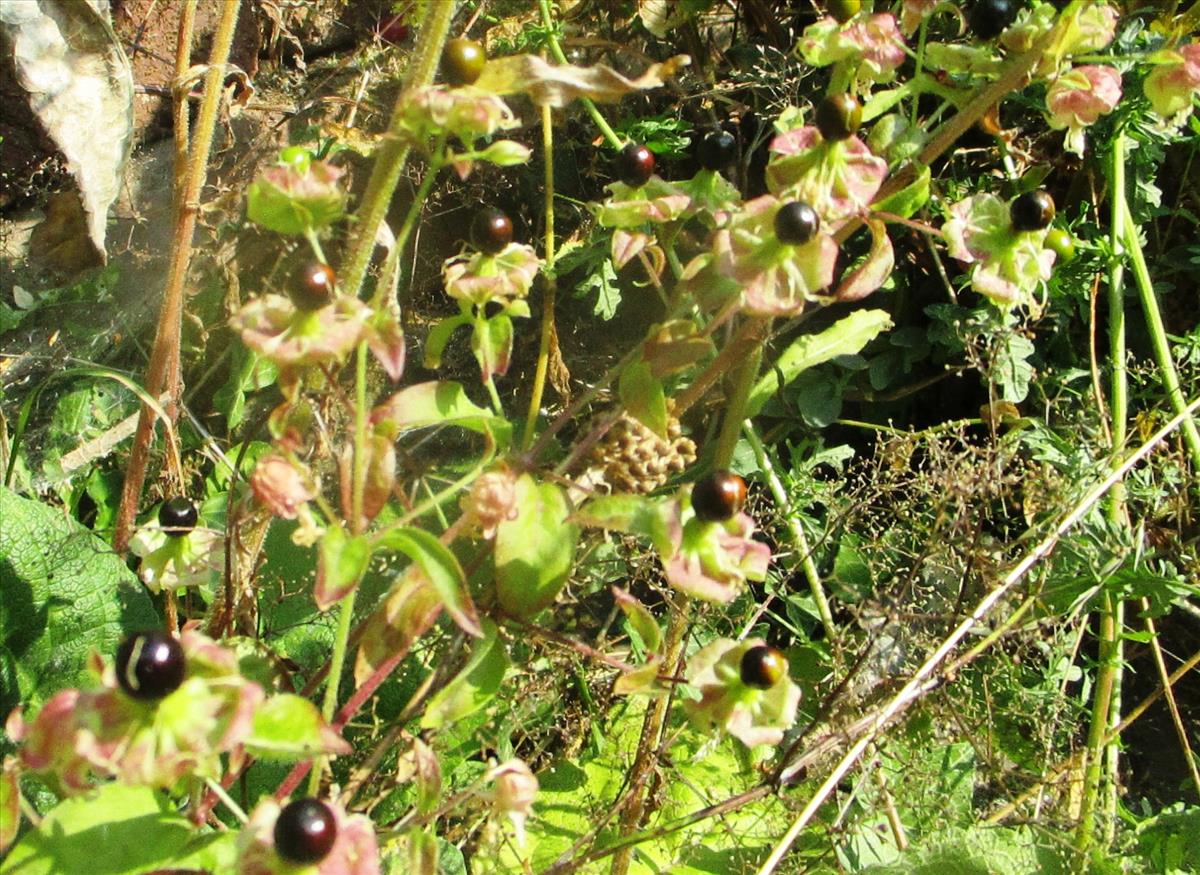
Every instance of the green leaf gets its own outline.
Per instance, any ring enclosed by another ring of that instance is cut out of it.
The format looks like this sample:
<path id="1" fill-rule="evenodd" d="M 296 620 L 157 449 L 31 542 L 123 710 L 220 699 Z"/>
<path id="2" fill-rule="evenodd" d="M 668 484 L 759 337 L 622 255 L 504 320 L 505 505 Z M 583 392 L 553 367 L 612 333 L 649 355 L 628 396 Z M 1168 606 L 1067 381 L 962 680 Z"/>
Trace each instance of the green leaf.
<path id="1" fill-rule="evenodd" d="M 140 875 L 145 872 L 170 867 L 192 838 L 192 830 L 187 820 L 176 813 L 166 798 L 149 789 L 112 783 L 105 785 L 89 795 L 69 799 L 59 804 L 46 815 L 38 829 L 30 832 L 15 846 L 0 870 L 5 875 Z"/>
<path id="2" fill-rule="evenodd" d="M 255 710 L 250 737 L 245 742 L 248 752 L 258 757 L 278 761 L 292 762 L 321 754 L 346 754 L 351 749 L 325 722 L 316 706 L 309 700 L 295 694 L 280 694 L 270 698 Z"/>
<path id="3" fill-rule="evenodd" d="M 376 430 L 393 438 L 406 431 L 440 425 L 454 425 L 491 436 L 501 448 L 506 447 L 511 437 L 512 426 L 508 421 L 475 404 L 466 394 L 461 384 L 449 381 L 433 381 L 408 387 L 396 393 L 375 410 L 372 417 Z"/>
<path id="4" fill-rule="evenodd" d="M 587 296 L 592 289 L 596 289 L 597 297 L 592 313 L 607 322 L 614 317 L 621 300 L 621 295 L 617 275 L 611 258 L 605 258 L 599 265 L 598 269 L 592 273 L 576 287 L 576 292 L 581 296 Z"/>
<path id="5" fill-rule="evenodd" d="M 805 422 L 815 428 L 824 428 L 833 422 L 840 416 L 842 408 L 842 383 L 828 374 L 820 371 L 811 371 L 799 375 L 794 387 L 796 403 Z"/>
<path id="6" fill-rule="evenodd" d="M 409 525 L 382 531 L 376 542 L 377 546 L 403 553 L 420 567 L 436 591 L 444 607 L 458 626 L 469 635 L 480 637 L 482 633 L 475 607 L 468 592 L 465 575 L 457 559 L 439 539 L 424 530 Z"/>
<path id="7" fill-rule="evenodd" d="M 214 407 L 225 416 L 227 425 L 230 430 L 235 429 L 243 420 L 246 394 L 272 385 L 277 378 L 278 368 L 273 362 L 244 347 L 237 346 L 234 356 L 235 366 L 226 383 L 218 389 L 213 398 Z"/>
<path id="8" fill-rule="evenodd" d="M 4 853 L 16 838 L 21 820 L 20 804 L 21 800 L 17 760 L 13 757 L 5 757 L 0 764 L 0 856 Z"/>
<path id="9" fill-rule="evenodd" d="M 908 185 L 884 199 L 872 205 L 873 210 L 891 213 L 906 218 L 910 217 L 928 202 L 930 195 L 931 172 L 928 166 L 922 166 L 916 179 Z"/>
<path id="10" fill-rule="evenodd" d="M 647 652 L 653 653 L 658 651 L 662 639 L 660 627 L 648 609 L 638 600 L 630 594 L 614 587 L 613 592 L 619 606 L 625 614 L 630 627 L 635 631 L 640 638 Z"/>
<path id="11" fill-rule="evenodd" d="M 651 365 L 644 361 L 637 361 L 626 367 L 622 372 L 619 379 L 619 397 L 626 411 L 636 418 L 660 437 L 666 438 L 668 426 L 668 411 L 663 384 L 653 376 Z"/>
<path id="12" fill-rule="evenodd" d="M 340 526 L 333 525 L 327 528 L 318 548 L 317 580 L 314 595 L 318 608 L 326 610 L 346 596 L 363 577 L 371 558 L 371 545 L 364 536 L 351 536 Z"/>
<path id="13" fill-rule="evenodd" d="M 1022 335 L 1012 331 L 1000 338 L 994 349 L 989 375 L 1001 386 L 1003 400 L 1019 403 L 1026 398 L 1033 373 L 1033 367 L 1028 360 L 1035 352 L 1034 343 Z"/>
<path id="14" fill-rule="evenodd" d="M 0 714 L 6 715 L 20 703 L 34 710 L 59 689 L 90 683 L 86 660 L 91 650 L 110 655 L 127 632 L 161 626 L 145 588 L 106 544 L 60 512 L 0 487 L 0 662 L 11 670 L 0 670 Z"/>
<path id="15" fill-rule="evenodd" d="M 770 398 L 808 369 L 839 356 L 859 353 L 876 335 L 893 326 L 889 314 L 882 310 L 861 310 L 850 314 L 819 333 L 799 337 L 785 350 L 767 373 L 758 381 L 748 400 L 747 417 L 751 417 L 758 413 Z"/>
<path id="16" fill-rule="evenodd" d="M 670 537 L 660 507 L 660 501 L 646 496 L 627 494 L 615 494 L 595 497 L 572 515 L 572 521 L 585 526 L 598 527 L 648 537 L 663 555 L 671 553 Z"/>
<path id="17" fill-rule="evenodd" d="M 424 354 L 424 363 L 426 368 L 435 369 L 439 367 L 444 350 L 454 332 L 459 328 L 470 323 L 470 318 L 463 314 L 447 317 L 437 322 L 430 331 L 426 339 Z"/>
<path id="18" fill-rule="evenodd" d="M 491 318 L 475 322 L 471 338 L 471 348 L 480 367 L 482 376 L 485 382 L 494 375 L 502 375 L 506 373 L 510 362 L 513 344 L 513 321 L 504 313 L 499 313 Z"/>
<path id="19" fill-rule="evenodd" d="M 509 662 L 503 643 L 499 638 L 496 625 L 486 618 L 483 622 L 484 637 L 476 642 L 466 666 L 441 690 L 431 699 L 421 722 L 422 728 L 439 729 L 479 710 L 496 695 L 508 666 Z"/>
<path id="20" fill-rule="evenodd" d="M 569 521 L 570 508 L 563 490 L 554 483 L 538 484 L 530 474 L 524 474 L 516 481 L 517 518 L 503 522 L 498 526 L 495 543 L 496 589 L 499 604 L 509 613 L 523 619 L 530 618 L 552 603 L 565 584 L 572 568 L 579 528 Z"/>

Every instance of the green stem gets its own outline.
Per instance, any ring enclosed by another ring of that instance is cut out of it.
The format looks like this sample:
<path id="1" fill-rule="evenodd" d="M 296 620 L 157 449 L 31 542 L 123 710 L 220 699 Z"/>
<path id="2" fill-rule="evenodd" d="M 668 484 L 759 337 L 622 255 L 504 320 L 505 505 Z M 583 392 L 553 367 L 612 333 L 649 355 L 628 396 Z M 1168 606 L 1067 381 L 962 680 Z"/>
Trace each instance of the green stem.
<path id="1" fill-rule="evenodd" d="M 504 418 L 504 410 L 493 379 L 489 374 L 485 384 L 487 388 L 493 409 L 497 416 Z"/>
<path id="2" fill-rule="evenodd" d="M 406 138 L 400 136 L 407 102 L 412 90 L 429 85 L 433 79 L 457 4 L 452 2 L 430 2 L 424 4 L 425 14 L 418 33 L 417 52 L 406 87 L 401 92 L 394 107 L 387 135 L 383 139 L 356 218 L 348 255 L 342 274 L 344 292 L 352 296 L 359 296 L 374 247 L 377 231 L 386 214 L 410 150 Z"/>
<path id="3" fill-rule="evenodd" d="M 1082 856 L 1089 850 L 1094 838 L 1096 814 L 1095 810 L 1105 763 L 1108 758 L 1104 738 L 1111 723 L 1111 710 L 1119 665 L 1119 601 L 1106 592 L 1100 612 L 1098 633 L 1100 656 L 1093 698 L 1087 745 L 1080 818 L 1075 837 L 1076 848 Z M 1125 236 L 1125 148 L 1124 133 L 1119 131 L 1114 138 L 1109 169 L 1111 191 L 1110 238 L 1114 256 L 1109 268 L 1108 304 L 1111 411 L 1112 458 L 1117 465 L 1125 442 L 1128 407 L 1123 289 L 1123 269 L 1118 259 Z M 1120 483 L 1116 483 L 1107 499 L 1108 516 L 1116 525 L 1125 522 Z"/>
<path id="4" fill-rule="evenodd" d="M 539 5 L 542 21 L 546 29 L 548 45 L 551 52 L 557 62 L 562 65 L 570 65 L 553 32 L 554 20 L 549 0 L 539 0 Z M 605 120 L 593 102 L 589 98 L 581 97 L 580 101 L 608 142 L 613 149 L 620 149 L 624 144 L 622 140 Z"/>
<path id="5" fill-rule="evenodd" d="M 1124 238 L 1123 243 L 1128 252 L 1144 316 L 1150 335 L 1154 356 L 1160 372 L 1160 378 L 1174 411 L 1178 415 L 1186 409 L 1187 403 L 1182 393 L 1169 342 L 1138 234 L 1138 229 L 1130 213 L 1123 189 L 1113 191 L 1114 199 L 1120 203 L 1113 209 L 1119 209 L 1122 215 L 1121 229 Z M 1200 472 L 1200 435 L 1193 417 L 1188 416 L 1183 420 L 1182 433 L 1194 469 Z"/>
<path id="6" fill-rule="evenodd" d="M 738 439 L 743 427 L 749 396 L 757 380 L 762 358 L 762 344 L 754 346 L 736 372 L 733 392 L 728 400 L 714 454 L 714 468 L 728 468 L 732 460 Z"/>
<path id="7" fill-rule="evenodd" d="M 927 27 L 928 19 L 923 17 L 919 26 L 918 43 L 913 79 L 919 79 L 922 73 L 924 55 L 927 35 Z M 911 113 L 910 120 L 911 124 L 915 129 L 918 119 L 918 112 L 919 100 L 913 100 L 911 108 Z"/>
<path id="8" fill-rule="evenodd" d="M 742 422 L 742 432 L 750 445 L 780 513 L 787 522 L 787 526 L 801 558 L 801 565 L 815 603 L 826 637 L 835 653 L 838 649 L 838 636 L 829 601 L 812 555 L 812 551 L 798 515 L 792 506 L 786 489 L 780 479 L 768 454 L 750 420 Z"/>
<path id="9" fill-rule="evenodd" d="M 528 450 L 532 443 L 538 415 L 541 406 L 548 369 L 550 349 L 555 330 L 554 317 L 557 284 L 554 271 L 555 245 L 553 143 L 552 113 L 549 106 L 541 106 L 541 117 L 543 140 L 544 184 L 544 256 L 545 262 L 543 292 L 542 321 L 536 370 L 521 445 L 523 451 Z"/>
<path id="10" fill-rule="evenodd" d="M 336 709 L 341 676 L 348 648 L 348 643 L 353 623 L 353 616 L 357 590 L 357 583 L 339 605 L 338 624 L 322 706 L 322 714 L 326 723 L 331 723 Z M 327 759 L 323 758 L 313 767 L 309 777 L 309 795 L 317 795 Z"/>
<path id="11" fill-rule="evenodd" d="M 411 236 L 420 218 L 425 203 L 441 170 L 445 164 L 445 148 L 447 136 L 442 133 L 436 142 L 431 153 L 429 165 L 397 234 L 393 250 L 398 258 L 402 258 L 408 240 Z M 381 284 L 375 291 L 372 304 L 378 306 L 387 289 Z"/>

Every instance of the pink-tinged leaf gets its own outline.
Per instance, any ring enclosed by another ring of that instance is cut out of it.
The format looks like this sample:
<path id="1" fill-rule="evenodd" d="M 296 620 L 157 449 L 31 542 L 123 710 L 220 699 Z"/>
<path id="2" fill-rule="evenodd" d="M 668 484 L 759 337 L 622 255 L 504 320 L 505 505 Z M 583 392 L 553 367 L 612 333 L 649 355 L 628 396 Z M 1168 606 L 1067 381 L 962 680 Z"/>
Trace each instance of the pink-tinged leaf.
<path id="1" fill-rule="evenodd" d="M 376 539 L 376 546 L 402 553 L 419 566 L 454 622 L 466 633 L 479 638 L 482 634 L 476 609 L 470 597 L 464 572 L 454 554 L 432 534 L 413 526 L 404 526 L 385 530 Z"/>
<path id="2" fill-rule="evenodd" d="M 373 318 L 371 324 L 372 330 L 367 337 L 369 347 L 374 357 L 393 382 L 398 382 L 403 374 L 406 357 L 406 343 L 403 330 L 395 313 L 388 311 Z"/>
<path id="3" fill-rule="evenodd" d="M 678 55 L 660 64 L 651 64 L 639 78 L 630 79 L 603 65 L 584 68 L 570 65 L 552 65 L 535 55 L 517 55 L 490 60 L 474 85 L 476 90 L 503 95 L 517 93 L 527 94 L 535 104 L 561 108 L 574 99 L 585 97 L 597 102 L 617 102 L 628 93 L 660 87 L 681 68 L 691 64 L 688 55 Z"/>
<path id="4" fill-rule="evenodd" d="M 368 619 L 356 658 L 355 679 L 357 685 L 363 685 L 386 660 L 407 653 L 415 641 L 430 628 L 442 610 L 442 601 L 419 566 L 415 564 L 400 575 L 384 602 Z"/>
<path id="5" fill-rule="evenodd" d="M 318 547 L 318 560 L 314 598 L 318 608 L 323 611 L 327 610 L 346 596 L 357 586 L 365 573 L 371 557 L 370 543 L 362 536 L 351 536 L 340 526 L 330 526 L 326 530 Z"/>
<path id="6" fill-rule="evenodd" d="M 654 238 L 649 234 L 639 231 L 630 231 L 618 228 L 613 234 L 611 246 L 612 260 L 617 269 L 621 268 L 643 251 L 653 242 Z"/>
<path id="7" fill-rule="evenodd" d="M 652 374 L 657 380 L 674 374 L 691 366 L 715 352 L 715 347 L 710 337 L 699 335 L 695 323 L 690 320 L 674 320 L 658 327 L 644 344 L 642 357 L 650 365 Z"/>
<path id="8" fill-rule="evenodd" d="M 494 377 L 506 374 L 510 364 L 513 345 L 513 326 L 511 318 L 505 313 L 501 312 L 488 319 L 475 323 L 471 338 L 471 348 L 480 367 L 482 380 L 486 382 Z"/>
<path id="9" fill-rule="evenodd" d="M 376 434 L 370 437 L 366 445 L 367 465 L 362 500 L 364 521 L 368 522 L 376 518 L 392 495 L 395 485 L 396 453 L 394 443 L 387 438 Z"/>
<path id="10" fill-rule="evenodd" d="M 630 671 L 621 674 L 614 683 L 613 694 L 624 696 L 636 694 L 660 694 L 664 692 L 662 685 L 658 680 L 658 676 L 661 669 L 661 657 L 653 653 L 646 663 Z"/>
<path id="11" fill-rule="evenodd" d="M 877 219 L 867 219 L 866 224 L 872 236 L 872 245 L 865 261 L 841 281 L 834 297 L 838 301 L 845 302 L 861 300 L 880 287 L 888 278 L 894 268 L 894 252 L 885 224 Z"/>
<path id="12" fill-rule="evenodd" d="M 397 765 L 397 780 L 401 783 L 413 780 L 417 790 L 417 811 L 426 814 L 436 809 L 442 795 L 442 772 L 439 760 L 433 749 L 419 738 L 413 738 L 411 749 L 400 756 Z"/>

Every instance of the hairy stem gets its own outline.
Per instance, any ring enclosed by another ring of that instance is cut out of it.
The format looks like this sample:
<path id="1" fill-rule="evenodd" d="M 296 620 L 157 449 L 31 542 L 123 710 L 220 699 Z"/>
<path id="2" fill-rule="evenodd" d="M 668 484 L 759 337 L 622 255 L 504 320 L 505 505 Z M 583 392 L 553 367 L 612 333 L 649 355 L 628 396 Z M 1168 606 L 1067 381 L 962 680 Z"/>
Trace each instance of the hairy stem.
<path id="1" fill-rule="evenodd" d="M 155 339 L 146 373 L 145 390 L 156 402 L 165 391 L 169 397 L 165 406 L 168 417 L 176 417 L 180 392 L 179 353 L 184 289 L 200 206 L 200 196 L 205 179 L 222 92 L 222 84 L 242 0 L 229 0 L 223 5 L 209 60 L 209 67 L 205 77 L 204 92 L 195 132 L 189 151 L 185 184 L 182 193 L 177 190 L 175 200 L 174 233 L 165 289 Z M 125 552 L 132 534 L 132 526 L 142 494 L 156 416 L 150 405 L 142 404 L 128 464 L 115 526 L 114 547 L 117 553 Z M 187 46 L 179 45 L 177 55 L 190 52 Z M 189 133 L 186 129 L 175 133 L 186 140 Z M 170 455 L 177 457 L 179 448 L 175 445 Z M 186 101 L 186 95 L 176 95 L 176 101 Z M 176 157 L 181 157 L 182 149 L 176 144 Z M 181 26 L 180 39 L 189 36 Z"/>
<path id="2" fill-rule="evenodd" d="M 553 32 L 553 16 L 549 0 L 539 0 L 539 5 L 542 21 L 546 29 L 549 49 L 557 62 L 562 65 L 568 65 L 569 63 Z M 611 147 L 619 150 L 623 145 L 622 140 L 606 121 L 592 100 L 586 97 L 579 97 L 580 101 Z"/>
<path id="3" fill-rule="evenodd" d="M 416 56 L 405 87 L 397 99 L 387 133 L 384 137 L 353 226 L 349 252 L 341 272 L 344 292 L 355 297 L 360 294 L 374 247 L 378 229 L 384 219 L 410 151 L 407 139 L 400 135 L 405 106 L 411 92 L 432 82 L 457 4 L 447 1 L 423 3 L 425 12 L 418 35 Z"/>

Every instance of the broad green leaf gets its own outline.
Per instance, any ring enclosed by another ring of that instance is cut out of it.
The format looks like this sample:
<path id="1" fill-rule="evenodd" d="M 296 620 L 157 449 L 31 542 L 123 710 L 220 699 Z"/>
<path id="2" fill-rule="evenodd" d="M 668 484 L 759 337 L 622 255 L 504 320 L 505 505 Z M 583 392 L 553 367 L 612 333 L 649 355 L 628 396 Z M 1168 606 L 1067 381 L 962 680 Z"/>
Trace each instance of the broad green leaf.
<path id="1" fill-rule="evenodd" d="M 175 812 L 166 797 L 149 789 L 113 783 L 104 785 L 94 792 L 61 802 L 45 816 L 39 828 L 26 834 L 14 848 L 0 869 L 3 875 L 133 875 L 170 867 L 192 838 L 193 832 L 187 820 Z"/>
<path id="2" fill-rule="evenodd" d="M 317 580 L 314 595 L 318 608 L 326 610 L 346 596 L 361 580 L 370 562 L 371 546 L 364 536 L 352 536 L 339 526 L 331 526 L 325 531 L 318 548 Z"/>
<path id="3" fill-rule="evenodd" d="M 422 728 L 439 729 L 477 711 L 485 705 L 496 695 L 508 666 L 509 662 L 503 643 L 499 638 L 495 624 L 488 620 L 483 620 L 484 637 L 476 642 L 466 666 L 443 688 L 431 699 L 421 722 Z"/>
<path id="4" fill-rule="evenodd" d="M 576 288 L 577 295 L 586 296 L 591 289 L 595 289 L 597 296 L 592 313 L 605 321 L 611 320 L 615 315 L 621 300 L 621 295 L 616 272 L 611 259 L 606 257 L 594 271 L 589 274 Z"/>
<path id="5" fill-rule="evenodd" d="M 665 393 L 662 383 L 653 376 L 650 364 L 644 361 L 638 361 L 631 364 L 622 371 L 619 381 L 619 396 L 624 409 L 656 434 L 663 438 L 667 437 L 668 421 L 668 412 Z"/>
<path id="6" fill-rule="evenodd" d="M 254 714 L 251 733 L 245 743 L 248 752 L 261 758 L 291 762 L 321 754 L 342 755 L 350 752 L 350 746 L 325 722 L 316 706 L 309 700 L 295 694 L 281 694 L 272 697 L 257 708 Z"/>
<path id="7" fill-rule="evenodd" d="M 524 474 L 516 481 L 517 518 L 503 522 L 498 526 L 495 543 L 496 590 L 499 603 L 508 613 L 526 620 L 552 604 L 566 582 L 572 568 L 579 528 L 569 521 L 570 508 L 563 490 L 553 483 L 538 484 L 530 474 Z"/>
<path id="8" fill-rule="evenodd" d="M 463 631 L 475 637 L 480 637 L 482 632 L 476 610 L 467 588 L 465 575 L 457 559 L 439 539 L 424 530 L 409 525 L 384 531 L 375 543 L 380 547 L 401 552 L 418 565 L 434 588 L 450 616 Z"/>
<path id="9" fill-rule="evenodd" d="M 33 710 L 61 688 L 86 685 L 91 677 L 85 666 L 91 650 L 110 655 L 126 633 L 161 626 L 145 588 L 107 545 L 59 511 L 0 487 L 0 715 L 6 715 L 20 703 Z"/>
<path id="10" fill-rule="evenodd" d="M 889 314 L 882 310 L 861 310 L 850 314 L 817 334 L 802 336 L 793 341 L 758 382 L 751 393 L 747 407 L 747 418 L 758 413 L 770 398 L 808 369 L 839 356 L 858 353 L 877 335 L 892 326 Z"/>
<path id="11" fill-rule="evenodd" d="M 394 394 L 373 412 L 371 420 L 378 432 L 394 437 L 409 430 L 444 425 L 453 425 L 491 436 L 501 448 L 506 447 L 511 436 L 511 423 L 470 401 L 460 383 L 433 381 L 408 387 Z"/>

